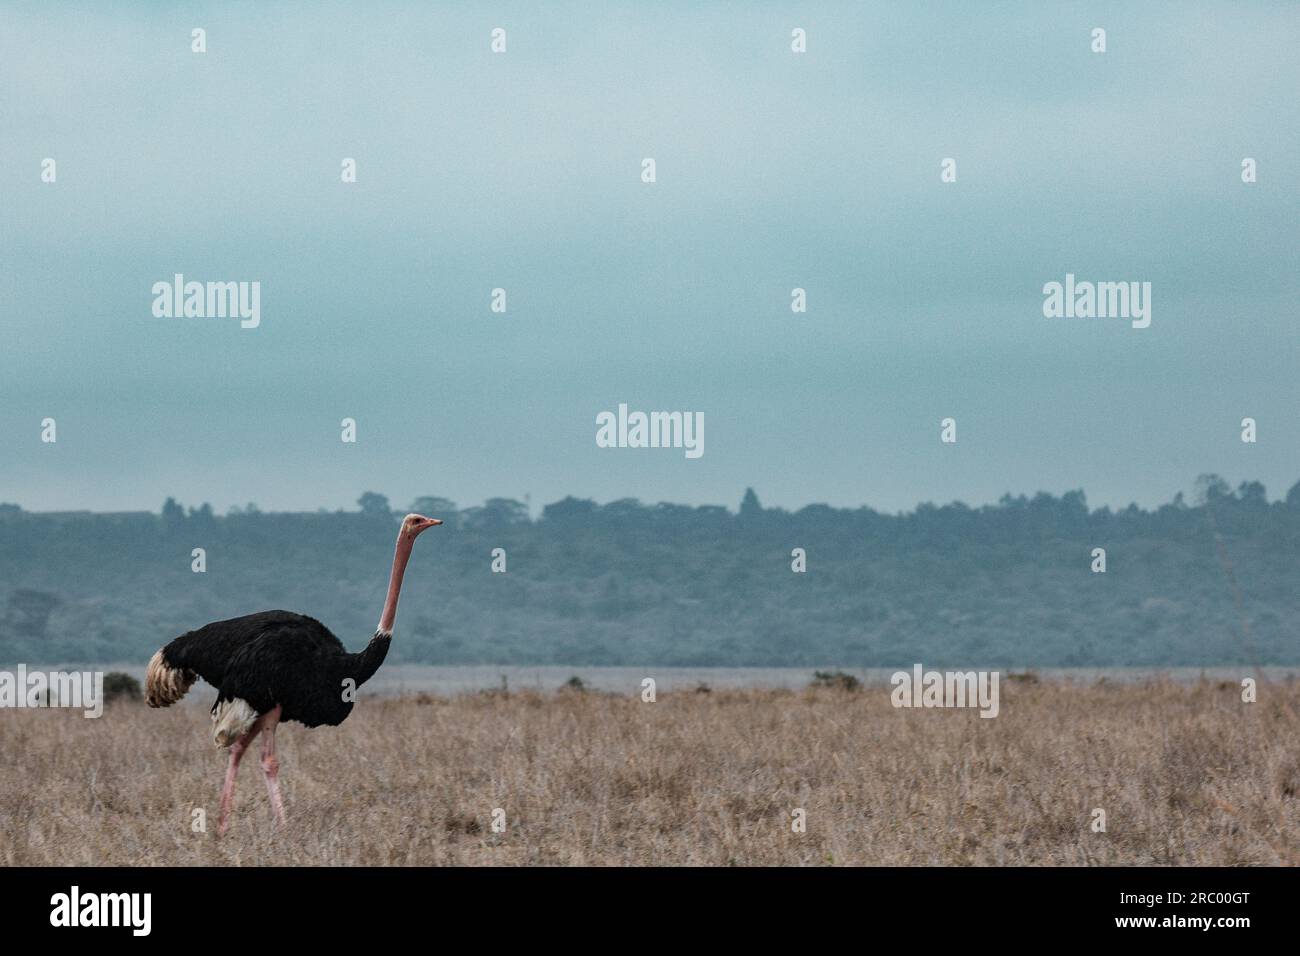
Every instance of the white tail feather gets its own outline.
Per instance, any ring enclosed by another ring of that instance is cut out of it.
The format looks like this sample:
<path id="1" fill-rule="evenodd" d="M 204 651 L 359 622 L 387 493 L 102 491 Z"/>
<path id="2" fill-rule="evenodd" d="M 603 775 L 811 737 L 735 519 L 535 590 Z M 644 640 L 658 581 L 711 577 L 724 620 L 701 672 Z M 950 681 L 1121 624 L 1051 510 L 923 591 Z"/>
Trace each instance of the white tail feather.
<path id="1" fill-rule="evenodd" d="M 145 684 L 146 701 L 150 707 L 164 707 L 181 699 L 198 676 L 192 671 L 172 667 L 164 660 L 163 651 L 159 650 L 152 657 L 147 668 Z"/>

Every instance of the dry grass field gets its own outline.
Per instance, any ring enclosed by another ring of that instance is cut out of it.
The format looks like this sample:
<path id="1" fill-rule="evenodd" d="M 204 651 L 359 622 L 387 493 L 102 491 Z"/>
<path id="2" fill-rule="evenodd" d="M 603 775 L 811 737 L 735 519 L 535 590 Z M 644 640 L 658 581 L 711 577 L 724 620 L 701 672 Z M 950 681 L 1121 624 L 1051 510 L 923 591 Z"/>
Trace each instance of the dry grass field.
<path id="1" fill-rule="evenodd" d="M 1300 686 L 1262 684 L 1258 704 L 1242 704 L 1236 683 L 1078 685 L 1003 682 L 1000 717 L 982 720 L 975 711 L 895 710 L 887 689 L 661 693 L 657 702 L 577 691 L 363 699 L 343 727 L 309 730 L 287 723 L 277 736 L 289 824 L 276 833 L 255 754 L 243 763 L 231 832 L 216 836 L 216 807 L 225 757 L 210 744 L 207 710 L 197 702 L 162 711 L 117 702 L 97 721 L 66 711 L 0 711 L 0 864 L 169 865 L 288 864 L 641 864 L 1274 865 L 1300 862 Z M 1107 833 L 1090 831 L 1092 809 L 1106 810 Z M 792 809 L 806 809 L 806 833 L 791 832 Z M 206 809 L 207 833 L 192 832 L 192 809 Z M 491 832 L 493 808 L 504 808 L 507 832 Z"/>

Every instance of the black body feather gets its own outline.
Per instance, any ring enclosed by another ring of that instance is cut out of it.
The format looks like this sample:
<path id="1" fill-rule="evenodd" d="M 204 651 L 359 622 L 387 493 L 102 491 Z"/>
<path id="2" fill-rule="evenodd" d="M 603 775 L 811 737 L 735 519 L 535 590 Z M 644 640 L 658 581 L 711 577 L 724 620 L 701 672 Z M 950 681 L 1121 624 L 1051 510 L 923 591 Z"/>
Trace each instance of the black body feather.
<path id="1" fill-rule="evenodd" d="M 194 672 L 218 689 L 217 703 L 236 698 L 246 701 L 261 715 L 279 704 L 282 708 L 281 720 L 297 721 L 309 727 L 340 724 L 354 706 L 345 696 L 349 678 L 358 687 L 373 675 L 387 655 L 392 635 L 377 633 L 363 652 L 350 654 L 339 639 L 314 618 L 276 609 L 209 624 L 174 639 L 162 649 L 163 660 L 171 667 Z"/>

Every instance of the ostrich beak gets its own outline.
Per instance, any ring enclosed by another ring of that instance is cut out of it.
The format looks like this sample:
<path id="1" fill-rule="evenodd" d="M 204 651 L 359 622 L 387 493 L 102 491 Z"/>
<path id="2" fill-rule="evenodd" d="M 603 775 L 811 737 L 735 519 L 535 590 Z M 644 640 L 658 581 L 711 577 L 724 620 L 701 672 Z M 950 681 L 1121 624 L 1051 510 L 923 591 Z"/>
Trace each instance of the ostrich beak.
<path id="1" fill-rule="evenodd" d="M 440 519 L 429 519 L 431 526 L 443 525 L 443 521 Z"/>

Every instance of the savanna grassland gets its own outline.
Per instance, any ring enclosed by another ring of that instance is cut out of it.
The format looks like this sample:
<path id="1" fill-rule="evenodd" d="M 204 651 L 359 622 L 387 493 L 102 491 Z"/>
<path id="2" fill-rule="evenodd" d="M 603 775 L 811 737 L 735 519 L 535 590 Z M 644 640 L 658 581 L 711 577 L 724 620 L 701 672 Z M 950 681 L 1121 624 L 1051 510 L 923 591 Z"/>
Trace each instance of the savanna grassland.
<path id="1" fill-rule="evenodd" d="M 1300 863 L 1300 685 L 1261 684 L 1258 703 L 1244 704 L 1235 682 L 1112 684 L 1003 682 L 1000 716 L 982 720 L 976 711 L 893 709 L 886 688 L 661 693 L 657 701 L 576 691 L 364 698 L 343 727 L 308 730 L 289 723 L 276 735 L 289 825 L 276 832 L 254 751 L 241 767 L 234 821 L 227 837 L 216 836 L 217 801 L 225 760 L 210 742 L 207 709 L 195 702 L 156 712 L 129 701 L 110 704 L 101 720 L 55 710 L 0 711 L 0 862 L 6 865 L 451 864 L 670 864 L 1271 865 Z M 793 809 L 806 809 L 806 833 L 791 832 Z M 1106 810 L 1106 833 L 1090 830 L 1094 807 Z M 506 833 L 491 832 L 493 809 L 505 810 Z M 193 810 L 206 811 L 208 832 L 192 831 Z"/>

